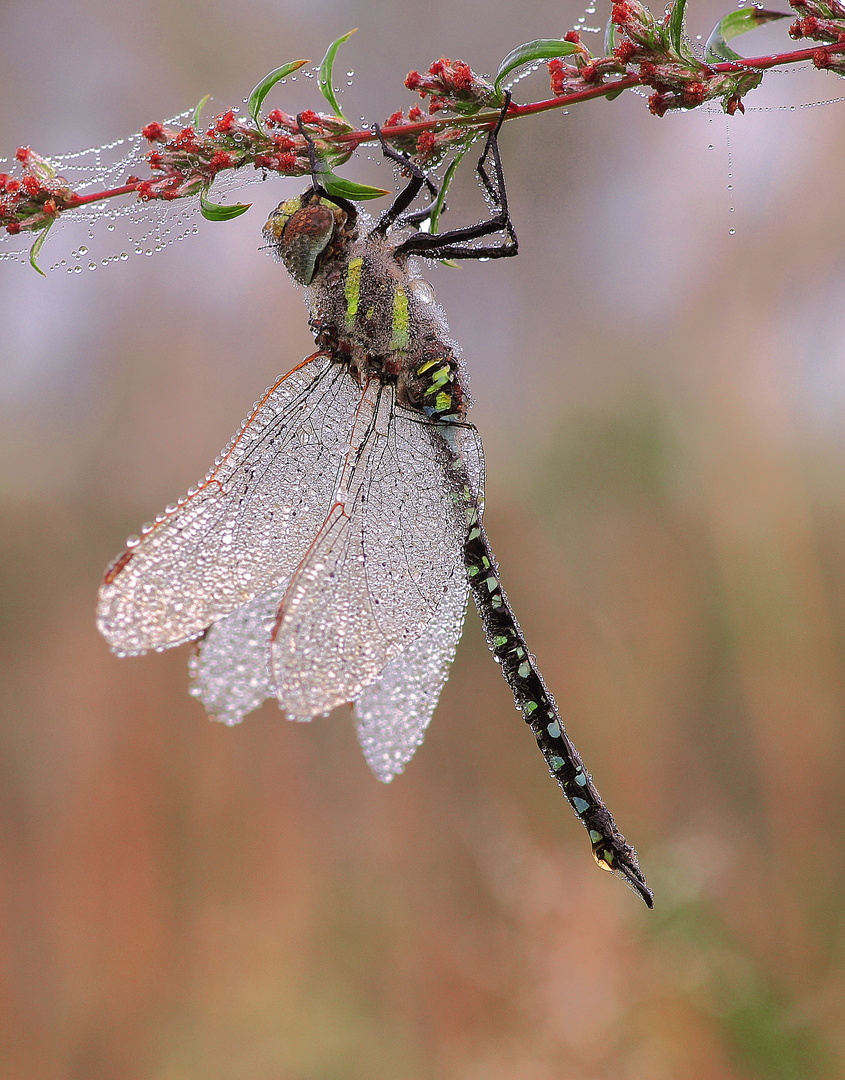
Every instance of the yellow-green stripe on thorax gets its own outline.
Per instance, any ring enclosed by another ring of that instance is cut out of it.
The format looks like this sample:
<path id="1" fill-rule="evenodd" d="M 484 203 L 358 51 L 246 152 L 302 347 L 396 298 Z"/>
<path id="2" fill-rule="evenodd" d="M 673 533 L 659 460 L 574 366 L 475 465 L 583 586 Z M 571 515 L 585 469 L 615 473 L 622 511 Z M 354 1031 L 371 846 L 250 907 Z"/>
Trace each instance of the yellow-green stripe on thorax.
<path id="1" fill-rule="evenodd" d="M 363 262 L 363 258 L 357 257 L 350 260 L 347 269 L 345 286 L 346 306 L 346 322 L 349 329 L 353 329 L 358 309 L 360 299 L 361 277 Z"/>

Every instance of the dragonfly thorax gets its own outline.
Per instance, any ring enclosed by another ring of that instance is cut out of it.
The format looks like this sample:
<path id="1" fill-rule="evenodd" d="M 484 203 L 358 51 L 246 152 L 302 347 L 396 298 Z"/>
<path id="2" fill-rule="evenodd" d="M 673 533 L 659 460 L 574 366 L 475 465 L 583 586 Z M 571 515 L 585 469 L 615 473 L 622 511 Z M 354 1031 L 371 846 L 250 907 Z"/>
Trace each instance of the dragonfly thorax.
<path id="1" fill-rule="evenodd" d="M 463 419 L 467 404 L 457 346 L 449 339 L 447 322 L 428 282 L 418 272 L 415 260 L 398 252 L 390 231 L 385 236 L 377 228 L 362 236 L 357 235 L 358 212 L 350 203 L 348 210 L 311 190 L 279 206 L 266 223 L 264 233 L 294 279 L 304 284 L 317 346 L 345 362 L 362 386 L 371 378 L 396 383 L 398 401 L 438 419 Z"/>

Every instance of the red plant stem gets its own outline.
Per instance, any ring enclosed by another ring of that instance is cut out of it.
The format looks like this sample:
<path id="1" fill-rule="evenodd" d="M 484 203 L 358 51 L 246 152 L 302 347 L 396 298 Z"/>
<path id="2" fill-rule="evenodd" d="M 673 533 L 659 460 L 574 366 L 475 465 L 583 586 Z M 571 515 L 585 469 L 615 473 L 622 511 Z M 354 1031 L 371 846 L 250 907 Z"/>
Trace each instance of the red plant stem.
<path id="1" fill-rule="evenodd" d="M 599 83 L 582 91 L 521 105 L 512 103 L 506 116 L 507 120 L 543 112 L 618 93 L 644 83 L 639 74 L 630 74 L 610 82 Z M 811 60 L 822 54 L 836 54 L 845 52 L 845 43 L 831 43 L 783 53 L 709 65 L 711 71 L 718 73 L 740 72 L 746 69 L 763 70 L 783 65 Z M 491 127 L 497 122 L 499 114 L 496 110 L 465 117 L 453 116 L 381 128 L 381 134 L 386 140 L 417 135 L 450 127 L 484 128 Z M 71 209 L 136 191 L 143 181 L 137 180 L 117 188 L 105 190 L 81 196 L 75 195 L 64 204 L 61 209 Z M 328 137 L 325 141 L 355 149 L 363 143 L 374 141 L 376 137 L 369 128 Z"/>
<path id="2" fill-rule="evenodd" d="M 108 198 L 131 193 L 137 190 L 142 182 L 140 179 L 115 189 L 110 189 L 85 195 L 75 195 L 64 204 L 63 209 L 72 209 Z"/>
<path id="3" fill-rule="evenodd" d="M 631 74 L 611 82 L 601 83 L 579 92 L 521 105 L 512 103 L 509 108 L 506 119 L 538 113 L 601 97 L 640 85 L 643 81 L 638 74 Z M 747 69 L 763 70 L 787 64 L 811 60 L 821 52 L 832 54 L 845 52 L 845 43 L 834 43 L 778 54 L 708 65 L 713 72 L 720 73 L 738 72 Z M 386 140 L 400 136 L 412 136 L 446 127 L 490 127 L 498 120 L 499 112 L 486 112 L 467 117 L 451 117 L 436 121 L 423 121 L 382 129 L 382 134 Z M 332 141 L 355 147 L 375 138 L 369 130 L 351 132 L 338 136 Z"/>

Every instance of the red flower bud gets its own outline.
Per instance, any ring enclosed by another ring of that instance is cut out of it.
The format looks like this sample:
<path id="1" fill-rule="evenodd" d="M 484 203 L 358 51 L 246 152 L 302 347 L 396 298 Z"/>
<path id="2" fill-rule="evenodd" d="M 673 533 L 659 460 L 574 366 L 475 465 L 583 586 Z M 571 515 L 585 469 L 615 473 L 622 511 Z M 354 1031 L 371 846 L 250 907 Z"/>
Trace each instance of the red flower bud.
<path id="1" fill-rule="evenodd" d="M 142 134 L 144 138 L 151 142 L 167 142 L 167 134 L 162 124 L 158 122 L 154 122 L 149 124 L 142 129 Z"/>

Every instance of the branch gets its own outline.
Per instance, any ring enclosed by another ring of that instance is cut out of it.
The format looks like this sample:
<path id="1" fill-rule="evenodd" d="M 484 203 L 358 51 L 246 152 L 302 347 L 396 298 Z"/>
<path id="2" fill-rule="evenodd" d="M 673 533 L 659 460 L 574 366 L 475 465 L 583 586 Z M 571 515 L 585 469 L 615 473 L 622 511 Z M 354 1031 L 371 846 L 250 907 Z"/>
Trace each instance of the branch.
<path id="1" fill-rule="evenodd" d="M 390 114 L 381 129 L 382 137 L 426 167 L 451 156 L 455 165 L 479 132 L 495 125 L 505 102 L 505 82 L 519 69 L 544 59 L 550 71 L 552 98 L 508 106 L 507 121 L 603 97 L 612 100 L 627 89 L 647 85 L 655 92 L 647 99 L 651 113 L 660 116 L 673 109 L 692 109 L 716 99 L 727 113 L 744 112 L 743 97 L 762 82 L 764 70 L 804 61 L 845 76 L 845 7 L 837 0 L 789 0 L 799 17 L 790 28 L 790 36 L 821 42 L 813 47 L 750 59 L 741 58 L 726 42 L 766 22 L 787 17 L 782 13 L 747 7 L 723 16 L 708 40 L 703 61 L 694 55 L 683 32 L 686 0 L 676 0 L 660 21 L 638 0 L 615 0 L 605 39 L 606 56 L 592 57 L 575 30 L 558 39 L 540 39 L 520 45 L 505 57 L 492 81 L 473 72 L 464 61 L 437 60 L 424 75 L 412 70 L 404 84 L 428 102 L 428 116 L 417 106 Z M 142 130 L 151 147 L 145 158 L 151 174 L 146 178 L 131 176 L 121 186 L 84 195 L 74 192 L 51 164 L 26 146 L 16 151 L 21 177 L 0 174 L 0 223 L 8 234 L 37 233 L 30 259 L 32 266 L 50 227 L 64 213 L 100 201 L 132 194 L 141 201 L 172 200 L 199 196 L 202 215 L 216 221 L 243 214 L 249 204 L 217 205 L 207 198 L 215 176 L 248 167 L 285 176 L 311 175 L 311 162 L 303 128 L 315 146 L 320 183 L 332 195 L 359 201 L 387 194 L 381 189 L 355 184 L 333 173 L 362 145 L 376 140 L 373 129 L 355 129 L 340 112 L 332 85 L 332 67 L 338 48 L 352 32 L 332 42 L 320 67 L 319 88 L 335 112 L 304 111 L 297 118 L 276 108 L 261 117 L 262 102 L 275 84 L 308 61 L 293 61 L 271 72 L 252 90 L 245 119 L 230 110 L 218 115 L 209 128 L 201 132 L 198 117 L 206 99 L 196 108 L 192 124 L 177 130 L 154 121 Z"/>

